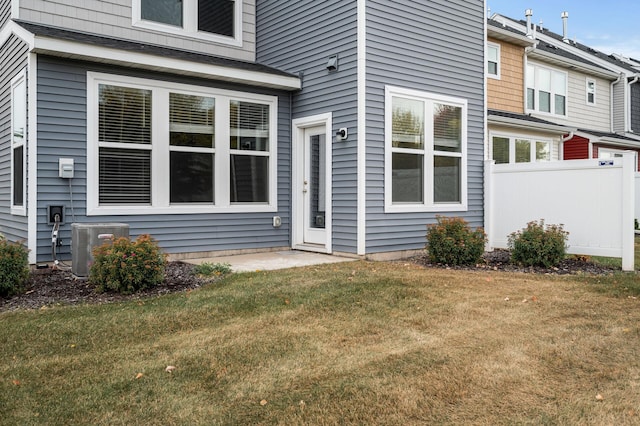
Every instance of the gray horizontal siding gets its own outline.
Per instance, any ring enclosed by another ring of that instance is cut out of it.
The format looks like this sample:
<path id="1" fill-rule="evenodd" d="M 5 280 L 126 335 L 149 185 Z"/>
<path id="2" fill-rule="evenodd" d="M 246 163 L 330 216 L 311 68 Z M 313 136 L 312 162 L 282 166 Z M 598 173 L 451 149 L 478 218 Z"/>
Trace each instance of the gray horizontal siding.
<path id="1" fill-rule="evenodd" d="M 371 253 L 423 248 L 425 244 L 426 225 L 436 222 L 436 213 L 384 213 L 384 91 L 387 84 L 437 94 L 466 99 L 468 103 L 467 173 L 468 211 L 437 214 L 464 217 L 473 227 L 483 224 L 483 198 L 484 72 L 484 9 L 482 1 L 474 0 L 463 1 L 393 2 L 369 0 L 367 4 L 367 203 L 366 250 Z"/>
<path id="2" fill-rule="evenodd" d="M 0 48 L 0 61 L 2 65 L 0 77 L 0 232 L 9 239 L 13 241 L 26 240 L 27 236 L 27 218 L 23 216 L 16 216 L 11 214 L 11 96 L 11 80 L 27 66 L 28 56 L 28 48 L 24 42 L 13 36 Z"/>
<path id="3" fill-rule="evenodd" d="M 621 81 L 613 86 L 613 121 L 612 123 L 614 132 L 621 132 L 621 133 L 626 131 L 626 126 L 625 124 L 626 116 L 629 112 L 625 110 L 626 106 L 625 95 L 625 86 L 624 77 Z"/>
<path id="4" fill-rule="evenodd" d="M 186 36 L 165 33 L 132 26 L 132 0 L 20 0 L 19 18 L 26 21 L 82 31 L 107 36 L 166 46 L 198 52 L 244 60 L 253 61 L 255 57 L 255 0 L 243 0 L 242 47 L 237 47 L 196 39 Z M 10 0 L 1 0 L 5 3 L 10 3 Z"/>
<path id="5" fill-rule="evenodd" d="M 1 28 L 10 20 L 11 16 L 11 0 L 0 0 L 0 28 Z"/>
<path id="6" fill-rule="evenodd" d="M 349 140 L 333 145 L 333 189 L 332 198 L 333 206 L 332 239 L 334 251 L 356 253 L 357 224 L 356 220 L 357 202 L 356 148 L 357 142 L 357 98 L 356 1 L 331 0 L 319 2 L 291 0 L 259 0 L 257 4 L 257 47 L 256 52 L 258 61 L 292 73 L 303 73 L 303 89 L 294 95 L 293 109 L 295 118 L 331 112 L 333 125 L 332 134 L 344 126 L 349 130 Z M 327 72 L 326 65 L 329 57 L 338 54 L 339 66 L 336 72 Z"/>
<path id="7" fill-rule="evenodd" d="M 290 246 L 290 141 L 289 94 L 280 92 L 266 91 L 260 93 L 279 96 L 278 129 L 278 211 L 274 213 L 235 213 L 172 215 L 86 216 L 87 171 L 86 150 L 87 145 L 86 126 L 86 71 L 93 71 L 132 76 L 256 93 L 256 89 L 210 81 L 191 79 L 170 75 L 143 73 L 129 69 L 111 68 L 102 65 L 60 60 L 48 57 L 40 57 L 38 63 L 38 129 L 39 133 L 38 152 L 38 261 L 51 260 L 50 241 L 51 228 L 47 224 L 46 213 L 47 205 L 62 204 L 66 207 L 66 222 L 62 227 L 61 234 L 64 244 L 59 255 L 64 259 L 70 258 L 69 245 L 72 221 L 87 223 L 123 222 L 129 224 L 131 236 L 148 233 L 158 240 L 162 248 L 168 253 L 203 252 L 223 250 L 257 249 Z M 72 157 L 75 162 L 75 175 L 72 180 L 74 220 L 71 216 L 71 198 L 67 181 L 58 178 L 58 161 L 59 157 Z M 272 218 L 275 214 L 282 217 L 283 225 L 275 230 L 272 226 Z"/>

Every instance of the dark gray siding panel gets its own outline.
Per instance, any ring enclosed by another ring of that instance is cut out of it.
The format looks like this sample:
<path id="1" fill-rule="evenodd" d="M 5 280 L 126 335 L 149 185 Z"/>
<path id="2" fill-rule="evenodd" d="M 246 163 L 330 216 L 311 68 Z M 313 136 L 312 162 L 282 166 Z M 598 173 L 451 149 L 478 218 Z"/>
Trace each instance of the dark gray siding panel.
<path id="1" fill-rule="evenodd" d="M 384 213 L 384 91 L 387 84 L 437 94 L 468 99 L 468 144 L 467 148 L 468 168 L 468 212 L 439 213 L 439 214 L 464 217 L 473 226 L 481 226 L 483 219 L 483 177 L 484 91 L 483 62 L 484 40 L 484 6 L 482 0 L 411 2 L 391 2 L 379 0 L 368 0 L 367 5 L 367 234 L 366 251 L 370 253 L 423 248 L 425 244 L 426 225 L 435 222 L 436 213 Z"/>
<path id="2" fill-rule="evenodd" d="M 331 0 L 327 1 L 271 0 L 258 0 L 257 5 L 257 61 L 291 72 L 303 74 L 303 89 L 293 96 L 293 119 L 323 113 L 332 112 L 333 135 L 340 127 L 347 127 L 349 131 L 349 140 L 333 146 L 333 251 L 355 253 L 357 226 L 356 217 L 357 203 L 356 145 L 357 137 L 357 97 L 356 1 Z M 339 66 L 337 71 L 331 73 L 325 68 L 329 57 L 338 54 Z"/>
<path id="3" fill-rule="evenodd" d="M 11 17 L 11 0 L 0 0 L 0 28 L 4 26 L 10 19 Z"/>
<path id="4" fill-rule="evenodd" d="M 631 130 L 636 133 L 640 133 L 640 83 L 636 83 L 631 86 Z"/>
<path id="5" fill-rule="evenodd" d="M 289 94 L 275 91 L 262 91 L 252 88 L 210 81 L 110 67 L 96 64 L 76 62 L 47 57 L 38 57 L 38 189 L 39 193 L 37 227 L 38 231 L 38 261 L 51 260 L 50 239 L 51 228 L 47 225 L 46 210 L 49 204 L 63 204 L 66 208 L 66 223 L 62 226 L 61 235 L 64 245 L 59 252 L 62 259 L 70 259 L 70 248 L 71 221 L 88 223 L 123 222 L 129 224 L 132 236 L 148 233 L 158 240 L 161 246 L 167 253 L 176 253 L 269 248 L 290 246 L 290 141 Z M 92 71 L 131 76 L 278 96 L 278 211 L 265 213 L 242 213 L 170 215 L 86 216 L 87 175 L 87 125 L 86 121 L 87 109 L 86 80 L 87 71 Z M 74 158 L 75 174 L 72 180 L 72 195 L 66 180 L 58 178 L 58 160 L 61 156 Z M 275 214 L 282 217 L 282 227 L 276 229 L 272 227 L 272 218 Z M 70 208 L 73 198 L 73 212 Z"/>
<path id="6" fill-rule="evenodd" d="M 10 131 L 11 125 L 11 80 L 27 66 L 28 56 L 28 48 L 25 43 L 15 37 L 11 37 L 0 49 L 0 61 L 2 65 L 0 77 L 0 232 L 12 241 L 27 240 L 27 218 L 23 216 L 16 216 L 11 214 L 11 137 Z"/>

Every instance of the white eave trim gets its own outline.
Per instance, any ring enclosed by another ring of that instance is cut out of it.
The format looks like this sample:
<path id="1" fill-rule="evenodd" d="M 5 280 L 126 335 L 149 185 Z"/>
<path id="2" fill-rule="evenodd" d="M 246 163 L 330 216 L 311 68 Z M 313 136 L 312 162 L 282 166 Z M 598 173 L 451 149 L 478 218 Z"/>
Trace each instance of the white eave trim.
<path id="1" fill-rule="evenodd" d="M 625 139 L 619 139 L 614 137 L 608 136 L 598 136 L 587 132 L 578 131 L 573 134 L 588 139 L 592 143 L 598 143 L 617 146 L 623 147 L 627 147 L 640 148 L 640 140 L 636 141 Z"/>
<path id="2" fill-rule="evenodd" d="M 19 25 L 12 21 L 8 21 L 5 25 L 0 32 L 0 46 L 5 44 L 7 40 L 12 36 L 10 35 L 15 35 L 21 39 L 26 43 L 32 48 L 35 40 L 35 36 L 31 33 Z"/>
<path id="3" fill-rule="evenodd" d="M 299 77 L 273 74 L 218 65 L 200 63 L 186 60 L 154 55 L 141 52 L 134 52 L 101 46 L 96 46 L 78 42 L 34 35 L 14 22 L 9 22 L 0 33 L 0 46 L 14 33 L 28 44 L 32 53 L 49 55 L 137 68 L 232 82 L 242 84 L 286 90 L 301 90 L 301 82 Z"/>
<path id="4" fill-rule="evenodd" d="M 508 125 L 508 126 L 526 129 L 535 129 L 563 135 L 575 130 L 577 129 L 558 125 L 541 123 L 513 118 L 493 115 L 489 112 L 488 117 L 488 123 L 491 124 Z"/>
<path id="5" fill-rule="evenodd" d="M 130 67 L 147 69 L 185 75 L 209 78 L 243 84 L 289 90 L 298 90 L 302 87 L 299 77 L 277 75 L 242 69 L 194 62 L 185 60 L 157 56 L 148 54 L 98 46 L 94 46 L 71 41 L 40 37 L 35 37 L 33 52 L 84 60 L 88 60 Z"/>
<path id="6" fill-rule="evenodd" d="M 507 41 L 522 47 L 537 45 L 537 41 L 529 38 L 525 35 L 521 35 L 502 28 L 491 25 L 487 25 L 487 36 L 495 39 Z"/>

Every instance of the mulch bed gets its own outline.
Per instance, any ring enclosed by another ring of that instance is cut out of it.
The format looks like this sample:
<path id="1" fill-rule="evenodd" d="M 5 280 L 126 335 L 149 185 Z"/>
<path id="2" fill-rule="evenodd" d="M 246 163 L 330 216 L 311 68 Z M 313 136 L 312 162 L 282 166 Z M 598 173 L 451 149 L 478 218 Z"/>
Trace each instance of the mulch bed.
<path id="1" fill-rule="evenodd" d="M 169 262 L 165 269 L 166 277 L 161 285 L 129 295 L 124 295 L 112 292 L 99 293 L 95 291 L 94 287 L 86 280 L 75 278 L 69 270 L 55 269 L 50 268 L 33 270 L 25 291 L 21 294 L 8 298 L 0 298 L 0 311 L 4 311 L 16 309 L 39 309 L 56 305 L 97 304 L 116 301 L 140 299 L 197 288 L 206 283 L 212 282 L 211 278 L 201 279 L 193 273 L 194 265 L 181 262 Z"/>
<path id="2" fill-rule="evenodd" d="M 492 252 L 488 252 L 484 254 L 480 263 L 470 266 L 454 266 L 434 264 L 430 262 L 426 253 L 410 258 L 412 262 L 428 267 L 435 267 L 459 270 L 479 270 L 483 271 L 490 270 L 509 272 L 517 272 L 541 274 L 563 275 L 576 274 L 588 274 L 599 275 L 610 274 L 620 270 L 618 269 L 599 265 L 590 261 L 588 257 L 582 256 L 569 256 L 565 259 L 556 267 L 549 268 L 539 267 L 526 267 L 514 264 L 510 262 L 510 252 L 507 250 L 497 249 Z"/>

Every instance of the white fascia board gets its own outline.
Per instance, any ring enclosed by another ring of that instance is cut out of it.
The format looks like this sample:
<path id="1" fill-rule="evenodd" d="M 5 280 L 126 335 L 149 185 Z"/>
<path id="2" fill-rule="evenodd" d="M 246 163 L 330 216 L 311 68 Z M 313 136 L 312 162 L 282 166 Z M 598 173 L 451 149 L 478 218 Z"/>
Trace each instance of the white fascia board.
<path id="1" fill-rule="evenodd" d="M 587 139 L 592 143 L 599 143 L 618 146 L 623 147 L 627 147 L 640 148 L 640 140 L 636 141 L 625 139 L 620 139 L 610 136 L 599 136 L 592 134 L 587 131 L 578 131 L 573 134 Z"/>
<path id="2" fill-rule="evenodd" d="M 489 114 L 488 117 L 488 123 L 491 124 L 507 125 L 513 127 L 527 129 L 534 129 L 562 135 L 569 133 L 577 130 L 574 128 L 558 125 L 534 122 L 507 117 L 497 116 Z"/>
<path id="3" fill-rule="evenodd" d="M 21 39 L 28 44 L 30 48 L 33 48 L 35 38 L 33 34 L 28 31 L 14 22 L 9 20 L 4 27 L 0 31 L 0 46 L 4 44 L 11 36 L 11 35 L 15 35 Z"/>
<path id="4" fill-rule="evenodd" d="M 488 37 L 490 37 L 511 42 L 513 44 L 523 47 L 536 45 L 538 42 L 530 38 L 525 35 L 521 35 L 498 27 L 487 25 L 487 33 Z"/>
<path id="5" fill-rule="evenodd" d="M 95 46 L 72 41 L 36 36 L 32 48 L 33 52 L 38 53 L 100 62 L 130 67 L 168 72 L 178 74 L 195 76 L 257 86 L 288 90 L 300 90 L 301 82 L 299 78 L 294 76 L 285 76 L 221 66 L 194 62 L 185 60 L 158 56 L 139 52 L 134 52 L 99 46 Z"/>

